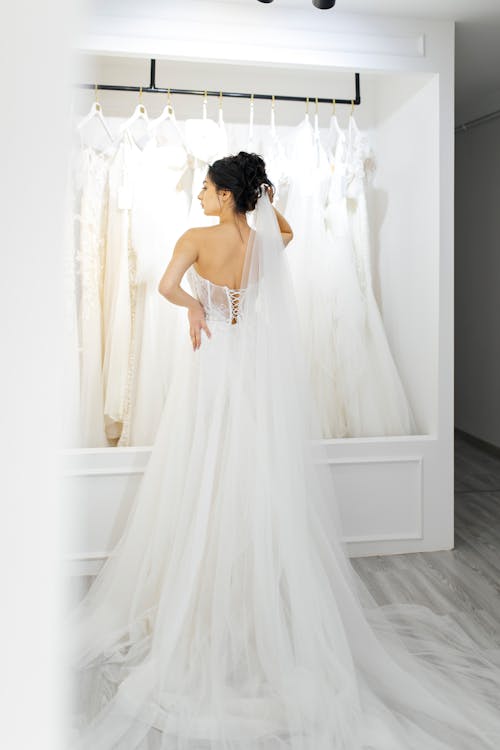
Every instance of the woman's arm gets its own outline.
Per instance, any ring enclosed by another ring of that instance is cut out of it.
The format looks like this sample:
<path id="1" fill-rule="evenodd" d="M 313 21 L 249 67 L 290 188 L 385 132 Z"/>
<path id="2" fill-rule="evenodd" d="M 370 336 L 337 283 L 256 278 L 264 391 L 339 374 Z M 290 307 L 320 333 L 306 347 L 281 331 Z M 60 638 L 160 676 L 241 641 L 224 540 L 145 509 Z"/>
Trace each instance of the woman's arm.
<path id="1" fill-rule="evenodd" d="M 273 206 L 274 211 L 278 222 L 279 227 L 283 240 L 285 247 L 293 238 L 293 233 L 291 228 L 284 216 Z M 269 186 L 268 193 L 271 203 L 273 202 L 274 192 Z"/>
<path id="2" fill-rule="evenodd" d="M 273 206 L 274 211 L 276 215 L 283 240 L 285 247 L 293 238 L 293 233 L 291 228 L 287 221 L 281 213 Z"/>
<path id="3" fill-rule="evenodd" d="M 194 351 L 201 346 L 201 330 L 202 328 L 210 338 L 211 334 L 205 321 L 205 315 L 204 308 L 198 300 L 179 286 L 186 271 L 198 259 L 198 244 L 196 240 L 196 229 L 188 229 L 179 239 L 176 244 L 170 261 L 158 285 L 158 290 L 161 295 L 174 304 L 188 308 L 188 315 L 191 339 Z"/>

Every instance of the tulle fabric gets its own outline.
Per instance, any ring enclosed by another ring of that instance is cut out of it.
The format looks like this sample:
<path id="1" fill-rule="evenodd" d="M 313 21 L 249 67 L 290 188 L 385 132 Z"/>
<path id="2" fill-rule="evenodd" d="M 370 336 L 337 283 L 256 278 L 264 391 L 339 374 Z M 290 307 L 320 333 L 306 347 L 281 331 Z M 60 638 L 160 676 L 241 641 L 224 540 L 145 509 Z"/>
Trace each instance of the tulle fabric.
<path id="1" fill-rule="evenodd" d="M 331 750 L 492 750 L 500 746 L 500 719 L 496 708 L 500 685 L 500 654 L 472 642 L 457 623 L 414 604 L 378 607 L 347 558 L 331 476 L 320 447 L 311 442 L 318 420 L 304 371 L 291 280 L 274 212 L 265 193 L 254 213 L 235 325 L 231 290 L 205 282 L 190 268 L 191 283 L 202 297 L 212 338 L 203 337 L 201 348 L 193 354 L 186 334 L 185 347 L 179 346 L 179 371 L 165 402 L 155 443 L 123 535 L 84 599 L 67 617 L 65 658 L 72 695 L 72 712 L 67 745 L 75 750 Z"/>

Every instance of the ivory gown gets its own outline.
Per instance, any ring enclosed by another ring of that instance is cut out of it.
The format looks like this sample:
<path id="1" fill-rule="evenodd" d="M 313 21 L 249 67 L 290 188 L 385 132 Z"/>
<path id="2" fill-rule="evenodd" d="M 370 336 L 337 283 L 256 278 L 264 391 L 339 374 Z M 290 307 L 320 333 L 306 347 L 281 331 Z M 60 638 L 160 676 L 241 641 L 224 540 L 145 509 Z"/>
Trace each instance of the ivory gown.
<path id="1" fill-rule="evenodd" d="M 201 348 L 193 353 L 187 331 L 177 355 L 178 366 L 164 405 L 151 455 L 121 537 L 84 599 L 66 620 L 65 664 L 76 679 L 71 681 L 73 723 L 82 729 L 65 747 L 85 750 L 499 750 L 500 649 L 492 644 L 475 644 L 450 616 L 441 616 L 424 607 L 408 604 L 378 607 L 347 558 L 330 468 L 321 445 L 313 449 L 309 439 L 317 418 L 306 377 L 287 259 L 272 207 L 264 193 L 255 210 L 240 289 L 232 289 L 203 278 L 193 266 L 186 273 L 192 292 L 204 306 L 212 338 L 202 335 Z"/>

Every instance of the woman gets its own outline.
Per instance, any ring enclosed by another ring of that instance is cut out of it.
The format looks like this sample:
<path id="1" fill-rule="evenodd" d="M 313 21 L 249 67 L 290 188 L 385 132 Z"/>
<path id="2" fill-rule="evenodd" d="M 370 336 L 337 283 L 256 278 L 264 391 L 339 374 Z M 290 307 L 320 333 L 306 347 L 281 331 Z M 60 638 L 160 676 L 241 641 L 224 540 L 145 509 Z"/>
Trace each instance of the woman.
<path id="1" fill-rule="evenodd" d="M 421 606 L 378 607 L 351 566 L 340 538 L 340 525 L 328 466 L 311 442 L 319 422 L 304 374 L 292 288 L 283 247 L 292 237 L 292 229 L 271 204 L 272 188 L 261 157 L 243 152 L 215 162 L 208 171 L 200 197 L 205 213 L 220 216 L 219 226 L 189 230 L 180 239 L 158 288 L 170 301 L 188 308 L 190 338 L 179 356 L 179 366 L 163 410 L 153 449 L 123 535 L 87 594 L 68 620 L 68 661 L 74 673 L 75 709 L 82 729 L 71 748 L 167 750 L 490 750 L 500 746 L 500 722 L 496 704 L 500 686 L 499 666 L 469 640 L 459 626 Z M 194 295 L 179 287 L 185 271 Z M 253 211 L 251 228 L 245 214 Z"/>
<path id="2" fill-rule="evenodd" d="M 203 228 L 193 228 L 184 233 L 175 246 L 172 258 L 159 284 L 159 291 L 172 303 L 187 307 L 189 314 L 190 334 L 194 351 L 200 347 L 202 329 L 210 338 L 211 334 L 205 320 L 205 311 L 199 299 L 192 297 L 179 286 L 186 271 L 192 264 L 202 277 L 211 279 L 215 284 L 238 289 L 243 275 L 243 263 L 252 230 L 247 221 L 246 212 L 255 209 L 255 194 L 245 191 L 247 170 L 256 168 L 250 155 L 241 152 L 236 159 L 220 159 L 209 169 L 198 198 L 206 215 L 219 217 L 219 225 Z M 286 219 L 274 208 L 284 245 L 288 244 L 294 236 Z M 262 185 L 266 185 L 272 202 L 273 188 L 265 173 L 264 163 L 260 159 L 254 179 L 263 181 Z M 233 185 L 233 190 L 217 188 L 221 185 Z M 216 179 L 217 184 L 212 180 L 211 175 Z"/>

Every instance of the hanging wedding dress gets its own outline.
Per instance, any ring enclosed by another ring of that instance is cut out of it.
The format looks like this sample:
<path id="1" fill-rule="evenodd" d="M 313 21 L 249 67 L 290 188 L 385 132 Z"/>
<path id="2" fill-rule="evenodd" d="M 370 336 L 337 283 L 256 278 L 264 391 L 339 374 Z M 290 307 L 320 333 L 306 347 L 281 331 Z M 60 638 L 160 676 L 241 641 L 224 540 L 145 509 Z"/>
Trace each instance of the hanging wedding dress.
<path id="1" fill-rule="evenodd" d="M 368 216 L 365 189 L 368 171 L 373 171 L 373 159 L 367 140 L 359 130 L 351 114 L 347 133 L 342 132 L 333 117 L 330 132 L 332 177 L 325 212 L 325 216 L 335 273 L 333 278 L 337 325 L 333 329 L 338 365 L 337 374 L 338 396 L 344 408 L 345 422 L 344 431 L 333 430 L 332 436 L 373 436 L 411 434 L 417 432 L 414 417 L 389 346 L 383 322 L 374 293 L 372 282 Z"/>
<path id="2" fill-rule="evenodd" d="M 240 149 L 248 153 L 256 153 L 261 155 L 261 149 L 259 136 L 255 129 L 254 122 L 254 99 L 251 97 L 249 111 L 249 122 L 246 140 Z"/>
<path id="3" fill-rule="evenodd" d="M 370 364 L 366 352 L 366 318 L 365 305 L 357 273 L 349 228 L 345 196 L 348 165 L 346 149 L 346 136 L 338 124 L 337 117 L 332 115 L 328 136 L 328 148 L 330 167 L 330 177 L 324 215 L 326 230 L 325 246 L 330 262 L 327 282 L 330 288 L 331 315 L 327 321 L 331 334 L 329 345 L 332 349 L 335 377 L 335 405 L 327 401 L 330 409 L 326 417 L 330 437 L 357 437 L 360 420 L 360 392 L 363 374 Z"/>
<path id="4" fill-rule="evenodd" d="M 286 208 L 287 215 L 294 217 L 293 225 L 294 237 L 286 251 L 294 284 L 305 358 L 320 417 L 320 430 L 316 438 L 344 436 L 347 432 L 344 395 L 339 388 L 338 377 L 343 365 L 341 354 L 336 345 L 337 337 L 342 338 L 343 330 L 339 331 L 345 321 L 346 329 L 350 329 L 354 321 L 338 319 L 335 290 L 338 285 L 342 288 L 341 268 L 335 268 L 335 258 L 330 249 L 324 221 L 324 210 L 331 172 L 326 153 L 320 142 L 317 117 L 313 128 L 308 114 L 294 132 L 290 150 L 290 178 Z"/>
<path id="5" fill-rule="evenodd" d="M 227 133 L 220 113 L 218 122 L 207 118 L 207 102 L 203 101 L 203 117 L 199 119 L 187 119 L 185 125 L 185 145 L 193 160 L 193 174 L 191 194 L 191 203 L 189 221 L 189 226 L 209 226 L 217 223 L 217 217 L 208 216 L 204 214 L 199 201 L 197 197 L 202 187 L 210 162 L 227 155 Z"/>
<path id="6" fill-rule="evenodd" d="M 81 195 L 79 217 L 79 245 L 77 255 L 77 265 L 80 283 L 79 298 L 79 339 L 81 348 L 80 369 L 82 429 L 82 443 L 80 447 L 94 448 L 108 445 L 105 431 L 103 394 L 104 390 L 102 370 L 103 366 L 104 324 L 102 309 L 104 275 L 106 252 L 106 226 L 108 215 L 108 171 L 111 157 L 110 151 L 100 152 L 89 146 L 84 146 L 80 152 L 78 181 L 80 185 Z"/>
<path id="7" fill-rule="evenodd" d="M 281 213 L 284 213 L 287 199 L 289 176 L 289 165 L 285 149 L 277 133 L 275 118 L 275 110 L 273 105 L 271 112 L 270 129 L 265 131 L 262 140 L 262 153 L 266 166 L 266 172 L 274 186 L 274 192 L 273 203 Z"/>
<path id="8" fill-rule="evenodd" d="M 188 227 L 189 200 L 185 187 L 185 181 L 189 167 L 188 154 L 182 143 L 174 119 L 168 123 L 162 123 L 161 129 L 144 147 L 141 161 L 136 173 L 134 194 L 131 212 L 131 240 L 135 255 L 135 299 L 133 373 L 130 425 L 128 443 L 135 446 L 152 445 L 176 358 L 176 338 L 184 332 L 185 312 L 178 307 L 166 304 L 158 291 L 158 283 L 171 257 L 176 240 Z"/>
<path id="9" fill-rule="evenodd" d="M 67 616 L 65 652 L 75 713 L 82 730 L 64 746 L 79 750 L 495 750 L 500 744 L 500 654 L 474 645 L 454 621 L 413 604 L 378 607 L 346 557 L 329 469 L 309 440 L 317 427 L 314 407 L 302 368 L 304 356 L 298 337 L 292 287 L 277 221 L 266 192 L 256 204 L 240 290 L 213 284 L 190 267 L 187 278 L 204 307 L 212 338 L 202 337 L 201 348 L 193 353 L 186 328 L 180 367 L 165 402 L 153 450 L 122 536 L 82 602 Z"/>
<path id="10" fill-rule="evenodd" d="M 103 368 L 104 390 L 104 414 L 107 438 L 112 442 L 121 439 L 128 445 L 128 430 L 131 401 L 131 376 L 130 359 L 133 330 L 134 302 L 134 258 L 130 240 L 130 217 L 135 177 L 142 153 L 129 132 L 125 129 L 117 146 L 115 154 L 109 168 L 109 194 L 103 303 L 105 345 Z"/>
<path id="11" fill-rule="evenodd" d="M 77 280 L 77 257 L 79 241 L 79 229 L 82 189 L 80 167 L 81 150 L 75 154 L 72 154 L 68 168 L 64 232 L 63 277 L 64 327 L 63 334 L 63 364 L 62 368 L 64 392 L 60 434 L 62 448 L 81 448 L 83 439 L 82 430 L 80 366 L 81 350 L 80 345 L 78 300 L 80 295 Z"/>

